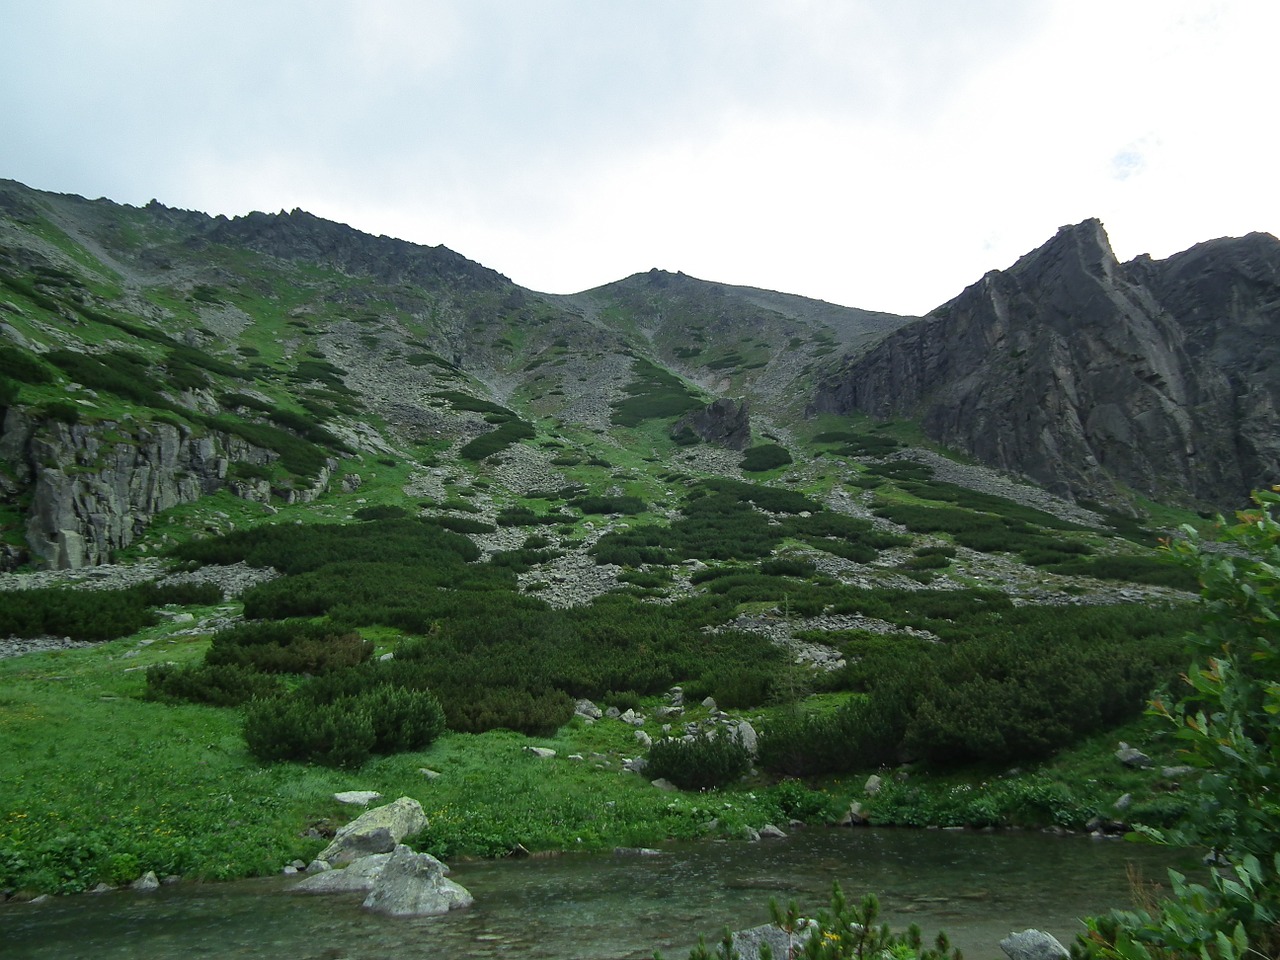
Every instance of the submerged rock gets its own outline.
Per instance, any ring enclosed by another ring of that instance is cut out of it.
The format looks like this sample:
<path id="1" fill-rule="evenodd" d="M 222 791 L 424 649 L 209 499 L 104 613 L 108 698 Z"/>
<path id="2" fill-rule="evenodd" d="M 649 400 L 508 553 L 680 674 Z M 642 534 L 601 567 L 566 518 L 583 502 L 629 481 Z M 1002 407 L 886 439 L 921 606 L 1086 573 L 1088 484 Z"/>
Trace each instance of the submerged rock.
<path id="1" fill-rule="evenodd" d="M 371 891 L 384 866 L 391 857 L 390 853 L 368 855 L 356 860 L 341 869 L 328 869 L 322 870 L 306 878 L 292 888 L 294 892 L 316 893 L 367 892 Z"/>
<path id="2" fill-rule="evenodd" d="M 427 916 L 443 914 L 453 909 L 465 908 L 473 903 L 474 899 L 466 889 L 445 877 L 448 867 L 429 854 L 415 853 L 406 846 L 401 845 L 396 848 L 383 868 L 363 905 L 367 910 L 392 916 Z"/>

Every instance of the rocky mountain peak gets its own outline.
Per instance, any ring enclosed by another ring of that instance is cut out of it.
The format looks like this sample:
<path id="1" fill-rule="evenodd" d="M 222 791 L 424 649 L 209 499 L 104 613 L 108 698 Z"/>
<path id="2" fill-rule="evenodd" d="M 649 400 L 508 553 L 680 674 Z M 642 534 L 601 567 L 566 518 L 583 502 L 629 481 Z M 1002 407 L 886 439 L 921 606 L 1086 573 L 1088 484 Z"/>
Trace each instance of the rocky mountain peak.
<path id="1" fill-rule="evenodd" d="M 1143 257 L 1126 266 L 1117 262 L 1100 220 L 1062 227 L 1052 239 L 1002 271 L 994 271 L 921 320 L 900 329 L 867 354 L 846 360 L 818 389 L 814 407 L 839 413 L 857 409 L 879 416 L 919 417 L 928 435 L 966 451 L 985 463 L 1026 476 L 1064 494 L 1106 498 L 1117 483 L 1160 497 L 1186 497 L 1225 506 L 1239 503 L 1252 487 L 1271 482 L 1280 470 L 1280 381 L 1277 340 L 1280 327 L 1280 244 L 1265 234 L 1204 244 L 1162 262 Z"/>

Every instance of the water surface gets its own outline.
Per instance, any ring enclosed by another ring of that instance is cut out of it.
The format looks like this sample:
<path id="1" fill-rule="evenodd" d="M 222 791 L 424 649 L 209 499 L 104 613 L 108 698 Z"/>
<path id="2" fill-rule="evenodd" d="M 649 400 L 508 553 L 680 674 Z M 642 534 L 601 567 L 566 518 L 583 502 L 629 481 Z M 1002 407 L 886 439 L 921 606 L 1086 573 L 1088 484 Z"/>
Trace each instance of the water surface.
<path id="1" fill-rule="evenodd" d="M 1118 842 L 1028 834 L 872 829 L 846 830 L 815 829 L 759 844 L 712 842 L 668 846 L 656 858 L 577 853 L 549 859 L 454 864 L 452 877 L 472 891 L 477 905 L 441 918 L 393 919 L 362 912 L 359 896 L 292 895 L 293 879 L 275 878 L 224 884 L 177 884 L 149 894 L 121 892 L 0 906 L 0 955 L 7 960 L 175 960 L 198 957 L 239 960 L 404 960 L 408 958 L 568 960 L 642 960 L 659 948 L 669 960 L 682 960 L 700 934 L 713 941 L 726 924 L 736 928 L 767 922 L 770 897 L 815 909 L 826 904 L 835 880 L 851 899 L 873 890 L 894 928 L 918 922 L 928 939 L 943 928 L 970 960 L 1003 956 L 995 944 L 1009 932 L 1035 926 L 1068 943 L 1082 928 L 1078 917 L 1129 904 L 1129 864 L 1150 879 L 1161 879 L 1174 858 L 1168 850 Z"/>

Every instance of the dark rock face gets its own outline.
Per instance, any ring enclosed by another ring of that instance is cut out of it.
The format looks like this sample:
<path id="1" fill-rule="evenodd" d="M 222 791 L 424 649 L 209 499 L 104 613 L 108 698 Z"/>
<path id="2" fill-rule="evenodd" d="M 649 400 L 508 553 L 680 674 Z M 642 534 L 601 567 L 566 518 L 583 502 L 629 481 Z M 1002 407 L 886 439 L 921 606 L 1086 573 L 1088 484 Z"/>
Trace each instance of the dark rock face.
<path id="1" fill-rule="evenodd" d="M 744 450 L 752 443 L 748 401 L 722 398 L 701 409 L 685 415 L 672 428 L 672 436 L 677 437 L 690 430 L 703 441 L 716 444 L 734 450 Z"/>
<path id="2" fill-rule="evenodd" d="M 1027 476 L 1062 495 L 1106 497 L 1116 481 L 1152 496 L 1235 506 L 1251 489 L 1280 480 L 1280 241 L 1267 234 L 1210 241 L 1160 262 L 1145 256 L 1123 265 L 1115 259 L 1100 221 L 1090 220 L 1068 227 L 1005 271 L 993 271 L 953 300 L 893 334 L 864 356 L 849 359 L 816 390 L 814 409 L 834 412 L 863 411 L 876 416 L 919 416 L 929 437 L 966 451 L 988 465 Z"/>

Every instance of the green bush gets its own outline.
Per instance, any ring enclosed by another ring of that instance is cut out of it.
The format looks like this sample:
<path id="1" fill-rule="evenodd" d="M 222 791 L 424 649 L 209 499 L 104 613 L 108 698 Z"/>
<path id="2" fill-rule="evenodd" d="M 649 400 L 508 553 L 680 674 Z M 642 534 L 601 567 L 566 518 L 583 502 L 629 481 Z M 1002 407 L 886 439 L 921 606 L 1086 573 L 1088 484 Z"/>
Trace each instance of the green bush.
<path id="1" fill-rule="evenodd" d="M 738 738 L 724 731 L 715 736 L 702 731 L 688 740 L 668 738 L 654 742 L 649 751 L 646 775 L 655 779 L 664 778 L 684 790 L 703 790 L 723 787 L 739 781 L 751 768 L 751 756 Z"/>
<path id="2" fill-rule="evenodd" d="M 34 354 L 20 347 L 12 345 L 0 345 L 0 376 L 9 378 L 20 383 L 39 385 L 52 383 L 56 380 L 52 369 Z"/>
<path id="3" fill-rule="evenodd" d="M 573 718 L 574 699 L 560 690 L 547 689 L 538 691 L 510 687 L 502 688 L 469 688 L 449 690 L 444 702 L 448 728 L 460 732 L 477 733 L 495 729 L 506 729 L 532 736 L 548 736 Z"/>
<path id="4" fill-rule="evenodd" d="M 254 755 L 263 761 L 296 760 L 343 768 L 359 768 L 373 753 L 386 754 L 422 749 L 434 741 L 444 729 L 444 713 L 438 700 L 428 691 L 379 684 L 351 695 L 321 703 L 304 693 L 251 701 L 245 709 L 244 734 L 247 746 Z"/>
<path id="5" fill-rule="evenodd" d="M 479 461 L 498 453 L 522 439 L 530 439 L 536 436 L 536 428 L 524 421 L 516 419 L 504 422 L 494 430 L 480 436 L 466 444 L 459 450 L 459 456 L 466 460 Z"/>
<path id="6" fill-rule="evenodd" d="M 646 504 L 641 498 L 634 496 L 586 496 L 570 501 L 570 505 L 578 508 L 585 514 L 594 514 L 598 515 L 613 514 L 635 515 L 642 513 L 646 510 Z"/>
<path id="7" fill-rule="evenodd" d="M 356 665 L 372 657 L 373 645 L 355 632 L 343 632 L 324 622 L 286 621 L 241 624 L 215 633 L 205 657 L 206 664 L 213 666 L 232 665 L 264 673 L 313 674 L 339 670 Z"/>
<path id="8" fill-rule="evenodd" d="M 355 519 L 363 521 L 401 519 L 407 518 L 411 515 L 403 506 L 390 504 L 362 506 L 352 514 Z"/>
<path id="9" fill-rule="evenodd" d="M 832 713 L 815 713 L 801 712 L 781 715 L 758 731 L 758 761 L 761 767 L 776 776 L 803 777 L 875 767 L 897 761 L 898 746 L 902 733 L 900 717 L 881 713 L 864 698 L 850 701 Z"/>
<path id="10" fill-rule="evenodd" d="M 79 423 L 81 410 L 79 406 L 72 401 L 64 400 L 54 400 L 43 404 L 40 409 L 40 414 L 49 419 L 72 425 Z"/>
<path id="11" fill-rule="evenodd" d="M 766 444 L 752 447 L 745 451 L 740 464 L 741 469 L 751 472 L 763 472 L 777 468 L 793 462 L 793 458 L 785 448 L 777 444 Z"/>
<path id="12" fill-rule="evenodd" d="M 158 664 L 149 668 L 146 675 L 147 696 L 152 699 L 195 702 L 224 707 L 238 706 L 251 700 L 277 696 L 285 691 L 278 677 L 265 675 L 249 667 L 233 664 L 209 664 L 204 662 L 190 665 Z"/>
<path id="13" fill-rule="evenodd" d="M 649 419 L 675 417 L 700 407 L 704 403 L 680 379 L 663 369 L 642 358 L 633 358 L 633 380 L 623 388 L 627 397 L 612 403 L 612 422 L 617 426 L 634 427 Z"/>
<path id="14" fill-rule="evenodd" d="M 247 747 L 255 757 L 266 762 L 288 760 L 318 763 L 327 766 L 352 769 L 360 767 L 371 755 L 376 738 L 372 716 L 355 697 L 320 706 L 290 696 L 251 701 L 246 707 L 243 732 Z"/>

